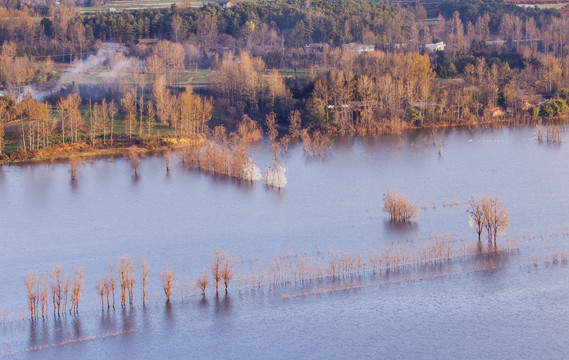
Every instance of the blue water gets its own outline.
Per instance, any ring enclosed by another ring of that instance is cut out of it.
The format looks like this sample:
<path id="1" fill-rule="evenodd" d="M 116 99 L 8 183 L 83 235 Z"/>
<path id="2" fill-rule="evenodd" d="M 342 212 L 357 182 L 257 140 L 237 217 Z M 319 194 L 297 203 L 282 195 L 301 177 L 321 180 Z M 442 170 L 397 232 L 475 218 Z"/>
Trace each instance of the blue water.
<path id="1" fill-rule="evenodd" d="M 27 304 L 23 276 L 29 271 L 46 272 L 59 263 L 66 273 L 81 265 L 87 274 L 80 315 L 36 321 L 10 320 L 0 325 L 0 352 L 18 351 L 15 357 L 46 358 L 404 358 L 567 358 L 569 338 L 568 266 L 560 261 L 557 265 L 544 264 L 545 254 L 569 250 L 569 192 L 565 189 L 569 179 L 569 147 L 537 142 L 532 128 L 505 128 L 501 129 L 446 129 L 441 155 L 432 143 L 430 132 L 414 132 L 396 136 L 336 139 L 332 152 L 324 158 L 307 158 L 298 144 L 280 157 L 287 167 L 287 185 L 282 191 L 266 187 L 262 182 L 248 183 L 189 169 L 173 159 L 173 169 L 167 174 L 162 156 L 146 156 L 136 178 L 126 159 L 97 159 L 82 166 L 78 181 L 70 182 L 67 163 L 2 167 L 0 174 L 0 309 L 16 310 Z M 319 251 L 380 249 L 393 242 L 417 244 L 433 233 L 445 233 L 474 240 L 476 234 L 469 226 L 464 202 L 474 195 L 498 195 L 510 213 L 511 225 L 504 236 L 518 236 L 523 240 L 519 252 L 511 253 L 504 268 L 491 272 L 466 271 L 474 259 L 455 260 L 464 270 L 429 280 L 380 283 L 380 275 L 364 274 L 360 280 L 365 284 L 360 289 L 286 298 L 282 296 L 329 285 L 313 283 L 239 290 L 231 285 L 228 295 L 191 296 L 182 301 L 178 293 L 170 305 L 165 306 L 159 279 L 160 268 L 172 265 L 179 279 L 193 278 L 204 269 L 209 269 L 216 247 L 235 255 L 240 262 L 238 272 L 246 272 L 260 260 L 265 264 L 282 252 L 316 255 Z M 140 305 L 140 283 L 136 287 L 136 306 L 102 313 L 94 282 L 106 273 L 109 260 L 116 264 L 123 253 L 135 259 L 137 265 L 146 257 L 152 268 L 148 306 Z M 420 206 L 427 205 L 413 226 L 394 226 L 382 211 L 381 196 L 388 188 L 405 194 Z M 256 164 L 263 169 L 272 162 L 267 143 L 251 148 Z M 53 346 L 74 339 L 85 339 L 94 336 L 92 340 Z M 47 345 L 48 349 L 26 352 L 30 347 Z M 460 203 L 454 207 L 442 205 L 451 201 Z M 535 254 L 539 259 L 538 267 L 532 264 Z"/>

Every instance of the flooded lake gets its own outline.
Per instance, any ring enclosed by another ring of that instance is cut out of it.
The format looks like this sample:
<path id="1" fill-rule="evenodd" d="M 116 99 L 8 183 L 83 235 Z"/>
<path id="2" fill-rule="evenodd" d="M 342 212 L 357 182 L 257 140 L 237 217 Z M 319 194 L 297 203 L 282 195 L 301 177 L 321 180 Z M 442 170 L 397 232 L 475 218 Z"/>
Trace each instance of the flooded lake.
<path id="1" fill-rule="evenodd" d="M 79 180 L 71 182 L 67 163 L 2 167 L 0 171 L 0 312 L 1 355 L 16 358 L 311 358 L 469 358 L 474 359 L 567 358 L 569 351 L 569 265 L 560 259 L 554 263 L 550 254 L 569 250 L 569 146 L 537 142 L 533 128 L 472 129 L 458 128 L 439 131 L 434 142 L 430 131 L 409 132 L 403 135 L 337 139 L 329 156 L 307 159 L 298 143 L 280 158 L 287 166 L 287 186 L 280 190 L 266 187 L 262 181 L 248 183 L 187 168 L 174 156 L 170 173 L 161 155 L 144 157 L 137 177 L 126 159 L 96 159 L 79 168 Z M 473 243 L 477 233 L 469 226 L 466 201 L 472 196 L 492 195 L 500 198 L 510 214 L 510 226 L 499 240 L 520 238 L 520 249 L 501 256 L 497 266 L 484 267 L 487 259 L 475 256 L 389 273 L 363 271 L 347 276 L 276 285 L 249 286 L 233 284 L 217 298 L 210 287 L 205 297 L 175 294 L 171 303 L 166 306 L 159 276 L 161 268 L 172 266 L 179 280 L 192 279 L 205 268 L 209 271 L 216 247 L 233 254 L 239 262 L 237 271 L 243 274 L 281 254 L 320 256 L 332 250 L 365 254 L 391 245 L 416 246 L 434 234 L 444 234 Z M 85 287 L 78 317 L 69 315 L 29 321 L 16 314 L 27 302 L 24 277 L 27 272 L 48 272 L 59 263 L 66 273 L 81 265 L 85 271 Z M 138 270 L 143 257 L 151 265 L 150 292 L 146 307 L 141 305 L 140 280 L 135 287 L 135 305 L 102 311 L 94 283 L 124 253 L 135 259 Z M 405 194 L 420 207 L 417 222 L 403 226 L 393 224 L 382 210 L 382 194 L 388 189 Z M 265 142 L 251 149 L 255 162 L 262 169 L 271 164 L 269 145 Z"/>

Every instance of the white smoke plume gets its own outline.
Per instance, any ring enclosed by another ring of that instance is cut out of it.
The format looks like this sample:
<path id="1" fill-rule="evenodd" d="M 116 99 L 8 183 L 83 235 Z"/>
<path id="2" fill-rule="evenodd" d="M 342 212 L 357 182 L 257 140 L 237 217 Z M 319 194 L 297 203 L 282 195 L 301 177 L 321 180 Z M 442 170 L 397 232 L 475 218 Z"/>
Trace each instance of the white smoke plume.
<path id="1" fill-rule="evenodd" d="M 97 53 L 89 56 L 85 59 L 76 61 L 71 67 L 67 69 L 54 86 L 48 90 L 38 91 L 31 88 L 28 89 L 29 94 L 36 100 L 43 100 L 51 95 L 56 93 L 68 85 L 70 85 L 74 82 L 78 82 L 93 71 L 107 63 L 111 63 L 118 53 L 122 51 L 122 45 L 113 43 L 105 43 L 98 49 Z M 118 75 L 126 68 L 130 65 L 135 65 L 129 58 L 113 62 L 109 77 L 112 81 L 116 81 Z"/>

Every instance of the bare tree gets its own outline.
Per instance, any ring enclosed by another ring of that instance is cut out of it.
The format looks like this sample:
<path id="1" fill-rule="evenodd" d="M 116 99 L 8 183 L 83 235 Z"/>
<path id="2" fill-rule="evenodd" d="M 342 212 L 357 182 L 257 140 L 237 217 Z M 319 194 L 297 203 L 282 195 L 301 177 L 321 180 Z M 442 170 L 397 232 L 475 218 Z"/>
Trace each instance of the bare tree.
<path id="1" fill-rule="evenodd" d="M 301 133 L 301 122 L 302 120 L 300 116 L 300 112 L 297 110 L 295 110 L 290 112 L 289 117 L 289 133 L 292 138 L 296 138 L 300 137 Z"/>
<path id="2" fill-rule="evenodd" d="M 174 286 L 175 279 L 175 275 L 172 267 L 170 267 L 161 270 L 160 277 L 162 282 L 163 288 L 166 298 L 166 302 L 169 303 L 170 301 L 170 297 L 171 297 Z"/>
<path id="3" fill-rule="evenodd" d="M 63 293 L 62 310 L 62 314 L 66 312 L 67 310 L 67 304 L 69 291 L 69 287 L 70 283 L 69 274 L 66 274 L 65 279 L 63 282 Z"/>
<path id="4" fill-rule="evenodd" d="M 481 234 L 485 227 L 486 222 L 486 218 L 483 210 L 483 206 L 484 198 L 476 198 L 473 196 L 469 201 L 468 205 L 469 205 L 467 212 L 468 212 L 469 216 L 470 225 L 474 227 L 478 235 L 479 244 L 481 241 Z"/>
<path id="5" fill-rule="evenodd" d="M 211 267 L 213 280 L 214 280 L 214 285 L 216 290 L 216 294 L 218 294 L 218 289 L 219 283 L 222 278 L 222 254 L 220 250 L 216 248 L 215 253 L 215 255 L 214 260 Z"/>
<path id="6" fill-rule="evenodd" d="M 51 288 L 52 294 L 53 312 L 55 317 L 57 308 L 57 314 L 60 314 L 60 310 L 62 294 L 62 278 L 61 280 L 62 271 L 61 267 L 62 266 L 58 265 L 52 269 L 51 274 Z"/>
<path id="7" fill-rule="evenodd" d="M 276 113 L 272 112 L 266 115 L 266 119 L 267 133 L 271 142 L 272 142 L 277 138 L 278 132 L 277 128 L 276 127 Z"/>
<path id="8" fill-rule="evenodd" d="M 111 146 L 113 143 L 114 123 L 114 119 L 118 111 L 117 107 L 115 106 L 114 101 L 111 101 L 108 105 L 108 115 L 110 119 L 110 138 Z"/>
<path id="9" fill-rule="evenodd" d="M 104 309 L 104 298 L 106 286 L 106 278 L 103 276 L 97 280 L 95 284 L 95 288 L 101 299 L 101 305 L 103 311 Z"/>
<path id="10" fill-rule="evenodd" d="M 72 308 L 70 309 L 70 313 L 78 313 L 80 299 L 81 297 L 81 292 L 84 287 L 84 280 L 85 274 L 82 268 L 80 267 L 74 269 L 73 276 L 72 299 Z"/>
<path id="11" fill-rule="evenodd" d="M 140 166 L 140 159 L 138 153 L 138 149 L 134 147 L 133 147 L 131 148 L 130 148 L 127 154 L 130 161 L 131 167 L 133 168 L 135 175 L 135 177 L 138 176 L 138 170 Z"/>
<path id="12" fill-rule="evenodd" d="M 47 316 L 48 306 L 48 291 L 49 293 L 48 286 L 47 276 L 44 272 L 41 277 L 41 289 L 39 294 L 40 298 L 41 308 L 42 318 L 46 316 Z"/>
<path id="13" fill-rule="evenodd" d="M 207 271 L 204 269 L 202 274 L 199 274 L 197 277 L 196 281 L 201 291 L 202 296 L 205 296 L 205 292 L 209 283 L 209 278 L 207 274 Z"/>
<path id="14" fill-rule="evenodd" d="M 150 267 L 146 259 L 142 259 L 141 268 L 142 289 L 143 297 L 143 306 L 145 303 L 145 299 L 149 283 Z"/>
<path id="15" fill-rule="evenodd" d="M 128 290 L 130 304 L 132 305 L 134 298 L 134 290 L 135 278 L 134 273 L 135 267 L 134 260 L 125 255 L 122 255 L 119 260 L 119 266 L 118 270 L 120 282 L 121 290 L 121 306 L 126 307 L 126 293 Z"/>
<path id="16" fill-rule="evenodd" d="M 223 280 L 225 287 L 225 291 L 227 294 L 228 290 L 228 286 L 232 279 L 233 279 L 235 272 L 235 268 L 237 264 L 236 260 L 233 257 L 226 253 L 222 253 L 222 265 L 221 272 Z"/>
<path id="17" fill-rule="evenodd" d="M 286 172 L 286 166 L 281 162 L 274 158 L 274 162 L 273 166 L 267 167 L 264 174 L 264 179 L 267 186 L 275 187 L 279 189 L 285 187 L 287 183 Z"/>
<path id="18" fill-rule="evenodd" d="M 113 310 L 115 307 L 115 284 L 114 280 L 112 263 L 113 262 L 109 261 L 109 272 L 108 285 L 110 289 L 110 293 L 112 294 L 113 304 Z"/>
<path id="19" fill-rule="evenodd" d="M 176 41 L 174 42 L 179 42 L 181 33 L 182 33 L 183 29 L 183 21 L 180 15 L 176 14 L 172 17 L 171 24 L 171 29 L 172 33 L 171 34 L 172 40 Z"/>
<path id="20" fill-rule="evenodd" d="M 121 101 L 121 104 L 125 113 L 125 117 L 127 128 L 129 138 L 131 138 L 136 124 L 137 106 L 137 101 L 136 96 L 132 91 L 128 90 Z"/>
<path id="21" fill-rule="evenodd" d="M 38 294 L 37 295 L 37 290 L 38 278 L 35 274 L 31 273 L 27 273 L 24 279 L 26 286 L 26 291 L 28 299 L 28 308 L 30 312 L 30 318 L 34 320 L 37 316 L 37 307 L 36 303 Z"/>
<path id="22" fill-rule="evenodd" d="M 79 171 L 79 169 L 83 164 L 84 162 L 82 158 L 76 156 L 72 156 L 69 161 L 69 165 L 70 165 L 69 169 L 69 173 L 72 181 L 73 181 L 77 180 Z"/>
<path id="23" fill-rule="evenodd" d="M 488 197 L 484 202 L 484 212 L 486 219 L 486 226 L 488 233 L 488 238 L 490 243 L 493 238 L 494 246 L 495 248 L 497 244 L 497 235 L 502 233 L 508 228 L 510 223 L 509 216 L 507 211 L 501 202 L 500 198 L 494 197 Z"/>
<path id="24" fill-rule="evenodd" d="M 169 149 L 167 149 L 164 153 L 164 159 L 166 163 L 166 169 L 169 173 L 170 169 L 171 151 L 170 149 Z"/>

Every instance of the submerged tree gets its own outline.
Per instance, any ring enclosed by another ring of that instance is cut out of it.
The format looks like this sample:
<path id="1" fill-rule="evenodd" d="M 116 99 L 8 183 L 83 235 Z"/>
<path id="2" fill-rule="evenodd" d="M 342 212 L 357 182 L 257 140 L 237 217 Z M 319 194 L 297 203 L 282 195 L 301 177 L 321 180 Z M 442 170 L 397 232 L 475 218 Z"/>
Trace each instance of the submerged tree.
<path id="1" fill-rule="evenodd" d="M 134 260 L 125 255 L 122 255 L 119 260 L 119 266 L 118 270 L 121 290 L 121 306 L 126 307 L 126 294 L 128 290 L 130 304 L 132 305 L 134 299 L 135 271 L 135 267 Z"/>
<path id="2" fill-rule="evenodd" d="M 484 229 L 486 229 L 488 238 L 488 242 L 496 247 L 497 243 L 497 236 L 506 230 L 509 225 L 509 214 L 498 197 L 482 197 L 478 198 L 472 197 L 469 201 L 469 206 L 468 210 L 470 225 L 475 228 L 478 236 L 479 244 L 481 241 L 481 235 Z"/>
<path id="3" fill-rule="evenodd" d="M 52 269 L 51 274 L 51 289 L 53 308 L 53 313 L 55 317 L 57 310 L 57 314 L 60 314 L 61 303 L 62 297 L 62 269 L 60 265 L 58 265 Z"/>
<path id="4" fill-rule="evenodd" d="M 481 234 L 485 228 L 486 222 L 486 218 L 484 214 L 483 207 L 484 198 L 476 198 L 473 196 L 468 203 L 469 206 L 467 211 L 469 215 L 469 221 L 471 227 L 475 227 L 475 229 L 478 235 L 478 240 L 480 244 L 481 241 Z"/>
<path id="5" fill-rule="evenodd" d="M 505 231 L 509 226 L 510 221 L 508 212 L 502 204 L 500 199 L 496 197 L 490 197 L 485 200 L 483 208 L 484 214 L 486 218 L 486 226 L 488 233 L 488 238 L 490 243 L 493 240 L 495 248 L 497 244 L 497 236 Z"/>
<path id="6" fill-rule="evenodd" d="M 95 288 L 101 299 L 101 305 L 103 311 L 104 309 L 104 300 L 106 285 L 106 280 L 104 276 L 102 276 L 97 280 L 95 284 Z"/>
<path id="7" fill-rule="evenodd" d="M 204 269 L 202 273 L 203 274 L 198 274 L 196 281 L 201 292 L 202 296 L 205 296 L 205 292 L 209 283 L 209 278 L 206 270 Z"/>
<path id="8" fill-rule="evenodd" d="M 69 313 L 73 313 L 77 314 L 79 310 L 79 304 L 81 296 L 81 293 L 84 287 L 84 282 L 85 274 L 82 268 L 80 267 L 74 269 L 73 275 L 72 294 L 72 306 Z"/>
<path id="9" fill-rule="evenodd" d="M 28 299 L 28 308 L 30 312 L 30 318 L 34 320 L 37 316 L 37 298 L 38 296 L 37 289 L 39 278 L 33 273 L 27 273 L 24 279 L 26 287 L 26 291 Z"/>
<path id="10" fill-rule="evenodd" d="M 69 172 L 71 180 L 73 181 L 77 180 L 79 171 L 79 169 L 84 163 L 83 159 L 79 157 L 73 156 L 70 158 L 69 165 Z"/>
<path id="11" fill-rule="evenodd" d="M 145 300 L 149 283 L 150 270 L 150 266 L 147 261 L 146 259 L 142 259 L 141 268 L 142 291 L 143 297 L 143 305 L 145 304 Z"/>
<path id="12" fill-rule="evenodd" d="M 222 253 L 222 262 L 221 273 L 222 277 L 225 287 L 225 291 L 227 294 L 229 284 L 232 280 L 235 273 L 235 268 L 237 264 L 236 260 L 230 255 L 226 253 Z"/>
<path id="13" fill-rule="evenodd" d="M 221 250 L 217 249 L 215 251 L 215 255 L 214 260 L 211 267 L 213 280 L 214 280 L 214 284 L 217 296 L 218 292 L 219 283 L 222 278 L 222 255 Z"/>
<path id="14" fill-rule="evenodd" d="M 395 193 L 388 189 L 383 196 L 383 203 L 384 201 L 383 211 L 389 213 L 392 221 L 405 222 L 410 222 L 416 220 L 418 216 L 418 206 L 412 203 L 406 196 L 399 194 Z"/>
<path id="15" fill-rule="evenodd" d="M 168 173 L 170 170 L 171 151 L 170 149 L 167 149 L 164 153 L 164 158 L 166 165 L 166 169 Z"/>
<path id="16" fill-rule="evenodd" d="M 264 178 L 266 185 L 273 187 L 280 188 L 278 189 L 285 187 L 287 183 L 286 174 L 286 168 L 284 164 L 276 159 L 274 161 L 274 165 L 266 168 Z"/>
<path id="17" fill-rule="evenodd" d="M 135 176 L 136 178 L 138 175 L 138 170 L 140 166 L 140 158 L 138 153 L 138 149 L 133 147 L 134 148 L 130 148 L 127 155 L 130 161 L 131 167 L 133 168 Z"/>
<path id="18" fill-rule="evenodd" d="M 171 297 L 174 286 L 175 279 L 175 275 L 172 267 L 170 267 L 161 270 L 160 276 L 162 283 L 163 288 L 166 298 L 166 302 L 169 303 L 170 301 L 170 297 Z"/>

